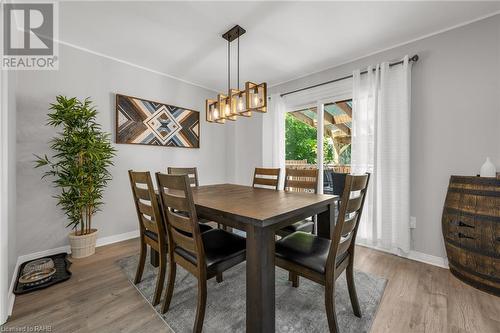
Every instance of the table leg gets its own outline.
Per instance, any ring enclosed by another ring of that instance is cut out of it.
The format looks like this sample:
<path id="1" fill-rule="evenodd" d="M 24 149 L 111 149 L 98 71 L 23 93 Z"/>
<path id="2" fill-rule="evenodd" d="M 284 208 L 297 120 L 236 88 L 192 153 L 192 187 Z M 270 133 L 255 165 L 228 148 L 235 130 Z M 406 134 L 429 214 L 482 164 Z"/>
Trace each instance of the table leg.
<path id="1" fill-rule="evenodd" d="M 328 205 L 327 210 L 319 214 L 317 218 L 317 235 L 321 237 L 331 239 L 331 234 L 333 231 L 335 223 L 335 215 L 336 203 Z"/>
<path id="2" fill-rule="evenodd" d="M 274 265 L 275 253 L 275 245 L 274 232 L 268 229 L 252 226 L 247 227 L 246 250 L 247 250 L 246 257 L 247 264 L 246 281 L 246 332 L 275 332 L 275 269 Z"/>
<path id="3" fill-rule="evenodd" d="M 159 267 L 159 253 L 154 249 L 150 247 L 150 262 L 153 267 Z"/>

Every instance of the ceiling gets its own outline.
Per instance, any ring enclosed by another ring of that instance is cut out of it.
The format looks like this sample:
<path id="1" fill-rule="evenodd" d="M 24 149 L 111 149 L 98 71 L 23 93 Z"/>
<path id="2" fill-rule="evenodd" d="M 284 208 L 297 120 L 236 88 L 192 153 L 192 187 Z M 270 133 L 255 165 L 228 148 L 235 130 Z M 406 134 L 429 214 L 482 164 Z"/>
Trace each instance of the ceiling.
<path id="1" fill-rule="evenodd" d="M 142 66 L 215 90 L 227 90 L 227 43 L 219 36 L 235 24 L 239 24 L 248 31 L 240 40 L 240 81 L 259 81 L 273 85 L 328 68 L 371 53 L 493 13 L 500 10 L 500 2 L 253 2 L 62 2 L 60 6 L 60 39 L 65 42 Z"/>

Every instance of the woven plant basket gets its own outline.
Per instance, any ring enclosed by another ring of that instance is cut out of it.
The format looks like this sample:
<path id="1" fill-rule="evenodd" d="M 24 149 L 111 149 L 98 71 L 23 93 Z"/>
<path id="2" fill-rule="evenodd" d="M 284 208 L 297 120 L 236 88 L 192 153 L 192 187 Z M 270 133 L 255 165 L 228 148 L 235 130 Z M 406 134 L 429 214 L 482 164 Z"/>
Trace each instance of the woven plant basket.
<path id="1" fill-rule="evenodd" d="M 71 232 L 69 235 L 70 244 L 71 248 L 71 254 L 72 258 L 84 258 L 94 254 L 95 253 L 95 249 L 97 233 L 97 229 L 91 229 L 91 233 L 84 235 L 75 235 L 75 232 Z"/>

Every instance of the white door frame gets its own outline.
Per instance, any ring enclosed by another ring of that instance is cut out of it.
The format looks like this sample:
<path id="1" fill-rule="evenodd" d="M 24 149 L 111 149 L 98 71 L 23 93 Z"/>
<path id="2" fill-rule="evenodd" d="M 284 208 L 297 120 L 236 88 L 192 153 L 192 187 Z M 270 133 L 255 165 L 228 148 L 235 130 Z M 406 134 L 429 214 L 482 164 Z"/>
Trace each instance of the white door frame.
<path id="1" fill-rule="evenodd" d="M 0 70 L 0 325 L 7 321 L 9 313 L 9 287 L 10 279 L 9 275 L 8 234 L 8 167 L 8 144 L 9 146 L 7 129 L 8 127 L 8 71 Z"/>
<path id="2" fill-rule="evenodd" d="M 317 159 L 318 175 L 317 194 L 323 194 L 323 182 L 324 160 L 324 153 L 323 149 L 324 143 L 324 101 L 317 101 L 316 109 L 317 111 Z"/>

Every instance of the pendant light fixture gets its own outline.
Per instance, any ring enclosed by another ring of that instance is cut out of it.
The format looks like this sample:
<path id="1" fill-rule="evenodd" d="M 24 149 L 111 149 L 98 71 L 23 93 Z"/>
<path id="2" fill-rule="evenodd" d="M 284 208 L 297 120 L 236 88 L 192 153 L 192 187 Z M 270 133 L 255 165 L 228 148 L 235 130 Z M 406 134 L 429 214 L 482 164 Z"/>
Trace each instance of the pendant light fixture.
<path id="1" fill-rule="evenodd" d="M 251 82 L 246 82 L 243 90 L 240 90 L 239 67 L 239 42 L 240 36 L 247 32 L 241 27 L 237 25 L 221 36 L 228 42 L 228 89 L 227 94 L 218 94 L 217 100 L 209 99 L 206 100 L 206 118 L 207 122 L 223 123 L 227 120 L 235 121 L 238 116 L 250 117 L 253 111 L 263 113 L 267 112 L 267 83 L 256 84 Z M 237 39 L 237 89 L 231 89 L 230 58 L 231 58 L 230 49 L 231 43 Z"/>

